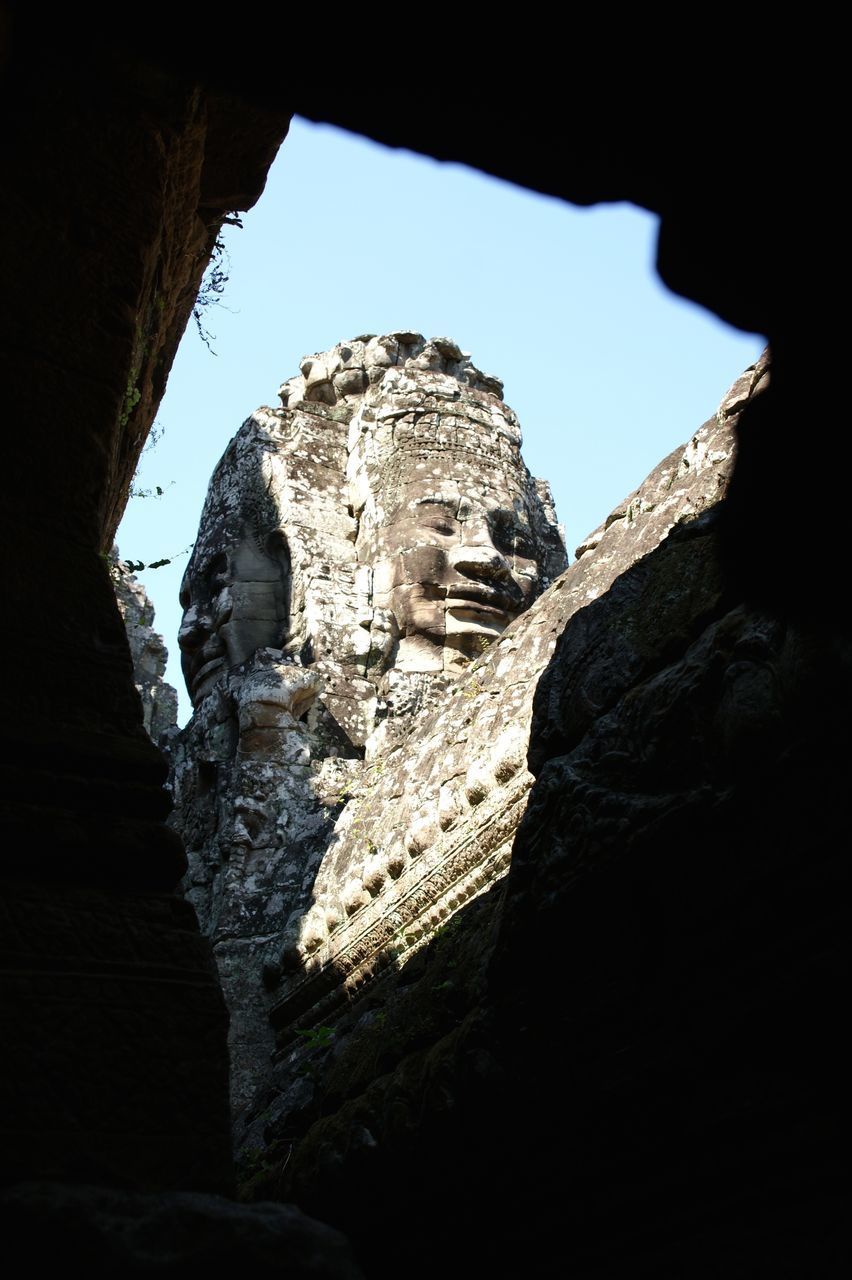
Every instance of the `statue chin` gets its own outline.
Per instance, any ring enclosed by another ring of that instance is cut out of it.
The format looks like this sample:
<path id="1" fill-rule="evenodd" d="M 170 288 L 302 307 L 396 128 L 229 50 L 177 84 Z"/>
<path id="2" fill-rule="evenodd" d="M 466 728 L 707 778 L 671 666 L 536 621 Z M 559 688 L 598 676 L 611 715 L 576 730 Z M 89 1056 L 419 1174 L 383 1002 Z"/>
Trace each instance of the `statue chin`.
<path id="1" fill-rule="evenodd" d="M 189 681 L 189 691 L 193 706 L 198 706 L 212 690 L 228 669 L 225 657 L 222 655 L 201 666 Z"/>

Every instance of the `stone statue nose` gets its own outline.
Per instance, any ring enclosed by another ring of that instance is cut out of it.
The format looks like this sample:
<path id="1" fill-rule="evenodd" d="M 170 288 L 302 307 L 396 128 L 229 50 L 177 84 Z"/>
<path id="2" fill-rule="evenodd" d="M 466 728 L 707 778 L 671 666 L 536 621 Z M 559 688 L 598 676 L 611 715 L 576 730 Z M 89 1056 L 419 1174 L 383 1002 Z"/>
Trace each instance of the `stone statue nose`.
<path id="1" fill-rule="evenodd" d="M 449 554 L 451 566 L 458 571 L 469 576 L 485 579 L 504 579 L 509 573 L 509 565 L 506 559 L 491 543 L 480 542 L 473 545 L 463 545 L 453 548 Z"/>
<path id="2" fill-rule="evenodd" d="M 184 614 L 178 633 L 178 645 L 182 651 L 193 651 L 202 646 L 210 635 L 212 630 L 210 618 L 195 605 L 191 605 Z"/>

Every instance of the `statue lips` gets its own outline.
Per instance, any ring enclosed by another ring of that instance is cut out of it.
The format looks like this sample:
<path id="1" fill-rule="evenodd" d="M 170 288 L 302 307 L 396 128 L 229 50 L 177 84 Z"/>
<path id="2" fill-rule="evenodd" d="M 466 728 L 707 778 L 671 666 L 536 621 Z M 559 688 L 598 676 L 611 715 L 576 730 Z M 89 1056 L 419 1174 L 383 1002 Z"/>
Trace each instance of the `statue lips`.
<path id="1" fill-rule="evenodd" d="M 490 618 L 501 618 L 512 619 L 521 610 L 523 603 L 519 590 L 516 594 L 486 587 L 471 587 L 459 585 L 447 587 L 445 600 L 446 608 L 456 613 L 471 615 L 481 614 Z"/>

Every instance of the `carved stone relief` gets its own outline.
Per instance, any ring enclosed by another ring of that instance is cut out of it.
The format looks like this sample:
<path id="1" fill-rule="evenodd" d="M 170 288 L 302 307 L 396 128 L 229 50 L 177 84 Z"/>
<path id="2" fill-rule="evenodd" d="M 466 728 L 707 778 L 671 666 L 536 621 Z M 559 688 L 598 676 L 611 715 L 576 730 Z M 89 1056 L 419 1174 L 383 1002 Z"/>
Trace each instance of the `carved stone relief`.
<path id="1" fill-rule="evenodd" d="M 448 705 L 457 676 L 472 668 L 568 563 L 548 487 L 530 476 L 520 457 L 520 429 L 497 380 L 479 371 L 451 340 L 399 333 L 353 340 L 302 362 L 301 373 L 281 386 L 281 409 L 260 409 L 243 425 L 214 473 L 183 588 L 182 662 L 195 711 L 190 725 L 171 744 L 177 828 L 186 841 L 190 865 L 184 888 L 214 946 L 231 1012 L 232 1089 L 238 1111 L 250 1101 L 272 1048 L 269 990 L 314 959 L 338 928 L 374 917 L 397 939 L 384 957 L 402 955 L 401 939 L 429 927 L 420 917 L 439 920 L 505 869 L 515 814 L 495 847 L 453 858 L 417 858 L 431 846 L 439 794 L 445 829 L 486 797 L 457 779 L 459 757 L 447 756 L 446 777 L 413 776 L 394 840 L 379 832 L 376 780 L 415 722 Z M 523 693 L 508 695 L 487 719 L 503 731 L 476 740 L 489 755 L 482 774 L 508 780 L 524 768 L 524 729 L 511 721 Z M 537 645 L 543 665 L 548 644 Z"/>

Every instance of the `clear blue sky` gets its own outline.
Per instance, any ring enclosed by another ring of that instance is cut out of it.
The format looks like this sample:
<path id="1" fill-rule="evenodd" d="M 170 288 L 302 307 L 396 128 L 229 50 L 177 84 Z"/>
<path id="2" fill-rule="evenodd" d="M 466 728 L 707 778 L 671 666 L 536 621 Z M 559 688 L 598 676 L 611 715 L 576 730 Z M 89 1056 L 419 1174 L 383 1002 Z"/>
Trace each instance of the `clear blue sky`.
<path id="1" fill-rule="evenodd" d="M 136 486 L 164 490 L 163 496 L 131 499 L 117 539 L 123 557 L 147 562 L 172 557 L 173 565 L 139 574 L 156 607 L 156 623 L 170 651 L 168 678 L 179 690 L 182 721 L 189 715 L 176 638 L 180 617 L 177 595 L 212 470 L 240 423 L 260 404 L 276 405 L 279 383 L 298 372 L 300 358 L 361 333 L 408 329 L 455 338 L 479 367 L 502 378 L 505 398 L 521 418 L 527 467 L 551 482 L 571 558 L 575 547 L 656 464 L 712 414 L 729 384 L 763 349 L 763 337 L 732 330 L 705 311 L 664 291 L 653 269 L 657 218 L 628 204 L 579 209 L 462 168 L 387 149 L 337 130 L 296 120 L 271 170 L 265 193 L 239 229 L 226 230 L 231 273 L 221 306 L 206 313 L 216 356 L 207 350 L 190 322 L 178 353 L 157 420 L 162 438 L 144 454 Z"/>

